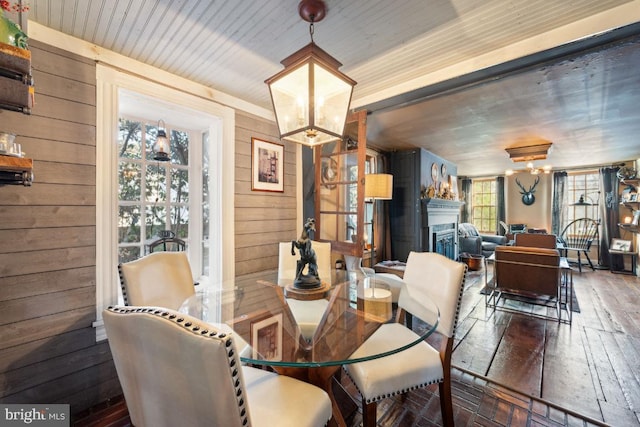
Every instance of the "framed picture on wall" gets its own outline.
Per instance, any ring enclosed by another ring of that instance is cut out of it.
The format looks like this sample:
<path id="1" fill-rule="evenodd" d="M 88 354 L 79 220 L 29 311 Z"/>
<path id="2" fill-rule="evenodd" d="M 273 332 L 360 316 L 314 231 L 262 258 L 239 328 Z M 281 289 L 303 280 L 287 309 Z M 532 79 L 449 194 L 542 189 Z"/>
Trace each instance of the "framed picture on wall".
<path id="1" fill-rule="evenodd" d="M 252 154 L 251 163 L 252 174 L 251 183 L 253 191 L 284 192 L 284 145 L 270 142 L 256 138 L 252 138 Z"/>

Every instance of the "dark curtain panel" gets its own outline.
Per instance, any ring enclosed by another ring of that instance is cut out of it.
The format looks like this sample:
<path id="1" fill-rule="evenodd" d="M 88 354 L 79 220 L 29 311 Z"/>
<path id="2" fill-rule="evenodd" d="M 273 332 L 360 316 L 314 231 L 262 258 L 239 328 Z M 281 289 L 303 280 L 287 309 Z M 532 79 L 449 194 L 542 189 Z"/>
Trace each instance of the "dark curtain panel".
<path id="1" fill-rule="evenodd" d="M 467 222 L 471 222 L 471 196 L 472 180 L 469 178 L 463 178 L 461 181 L 461 190 L 464 196 L 464 204 L 462 208 L 461 218 L 461 222 L 465 223 Z"/>
<path id="2" fill-rule="evenodd" d="M 566 171 L 560 171 L 553 174 L 553 199 L 552 208 L 552 233 L 559 237 L 563 230 L 562 215 L 565 205 L 566 197 L 567 177 L 568 175 Z"/>
<path id="3" fill-rule="evenodd" d="M 506 217 L 505 200 L 505 178 L 501 176 L 496 178 L 496 225 L 495 223 L 496 230 L 496 234 L 505 235 L 506 231 L 500 224 L 500 222 L 505 222 Z"/>
<path id="4" fill-rule="evenodd" d="M 375 236 L 377 250 L 376 254 L 376 258 L 378 261 L 391 259 L 391 239 L 389 211 L 392 200 L 379 200 L 375 202 L 376 211 Z M 377 173 L 389 173 L 389 157 L 378 153 L 376 157 Z"/>
<path id="5" fill-rule="evenodd" d="M 598 264 L 602 267 L 609 267 L 618 270 L 624 269 L 622 256 L 616 256 L 612 261 L 614 265 L 610 265 L 609 258 L 609 245 L 612 238 L 616 238 L 620 236 L 619 229 L 619 217 L 618 208 L 619 204 L 618 189 L 618 179 L 617 177 L 618 167 L 604 167 L 600 169 L 600 185 L 603 197 L 599 202 L 599 219 L 600 223 L 599 234 L 600 254 Z"/>

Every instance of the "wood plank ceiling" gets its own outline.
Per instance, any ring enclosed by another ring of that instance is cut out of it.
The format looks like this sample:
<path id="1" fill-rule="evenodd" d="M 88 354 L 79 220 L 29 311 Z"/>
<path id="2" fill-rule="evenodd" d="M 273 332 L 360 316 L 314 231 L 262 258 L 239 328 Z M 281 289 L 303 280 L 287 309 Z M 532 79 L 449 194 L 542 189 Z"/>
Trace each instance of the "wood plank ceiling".
<path id="1" fill-rule="evenodd" d="M 345 65 L 340 69 L 358 82 L 351 107 L 367 108 L 392 98 L 405 103 L 414 91 L 530 53 L 640 21 L 640 0 L 576 0 L 571 2 L 548 0 L 327 0 L 328 16 L 315 26 L 315 42 Z M 369 138 L 372 145 L 385 149 L 422 146 L 458 164 L 459 174 L 476 175 L 498 173 L 511 165 L 503 149 L 528 136 L 551 140 L 555 146 L 550 161 L 556 168 L 594 163 L 594 157 L 584 158 L 586 153 L 600 154 L 599 163 L 640 157 L 640 142 L 631 144 L 632 136 L 640 134 L 640 116 L 628 116 L 626 110 L 635 103 L 640 80 L 628 75 L 630 65 L 623 59 L 616 60 L 588 57 L 577 72 L 570 61 L 556 68 L 540 69 L 527 78 L 515 76 L 502 80 L 500 85 L 486 85 L 433 102 L 416 104 L 409 110 L 387 103 L 382 111 L 371 114 Z M 29 20 L 127 56 L 226 93 L 270 111 L 269 92 L 263 80 L 282 69 L 279 61 L 309 42 L 309 27 L 297 14 L 297 0 L 252 1 L 144 0 L 30 0 Z M 595 125 L 616 114 L 623 123 L 627 138 Z M 617 91 L 631 88 L 634 97 L 618 98 Z M 632 53 L 633 67 L 638 70 L 638 53 Z"/>

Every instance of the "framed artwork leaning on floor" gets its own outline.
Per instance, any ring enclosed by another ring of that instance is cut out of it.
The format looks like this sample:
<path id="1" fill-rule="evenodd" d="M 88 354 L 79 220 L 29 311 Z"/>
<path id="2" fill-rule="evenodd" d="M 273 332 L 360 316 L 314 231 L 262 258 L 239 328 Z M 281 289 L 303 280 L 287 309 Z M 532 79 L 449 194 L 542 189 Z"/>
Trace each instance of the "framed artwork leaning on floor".
<path id="1" fill-rule="evenodd" d="M 614 238 L 613 240 L 612 238 L 610 249 L 616 251 L 630 252 L 631 250 L 631 242 L 630 240 L 626 240 L 618 239 Z"/>

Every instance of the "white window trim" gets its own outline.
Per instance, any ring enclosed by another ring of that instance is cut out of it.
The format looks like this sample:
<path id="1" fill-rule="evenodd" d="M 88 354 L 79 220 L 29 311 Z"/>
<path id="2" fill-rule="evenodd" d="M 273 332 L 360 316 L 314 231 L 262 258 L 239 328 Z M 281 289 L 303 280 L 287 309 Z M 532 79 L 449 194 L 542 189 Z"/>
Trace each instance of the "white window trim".
<path id="1" fill-rule="evenodd" d="M 96 70 L 97 83 L 96 154 L 96 320 L 94 324 L 97 342 L 106 338 L 101 312 L 107 307 L 117 303 L 119 282 L 117 270 L 118 257 L 117 246 L 117 157 L 118 95 L 120 88 L 152 97 L 162 99 L 167 102 L 212 116 L 210 131 L 211 205 L 221 207 L 210 212 L 210 242 L 220 242 L 219 246 L 210 248 L 211 269 L 211 282 L 224 283 L 235 276 L 234 237 L 234 204 L 234 200 L 235 164 L 235 113 L 233 109 L 117 70 L 98 63 Z"/>

